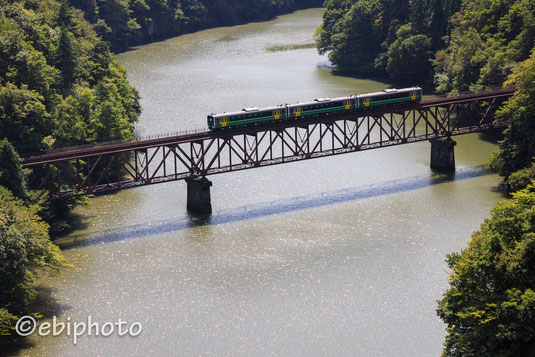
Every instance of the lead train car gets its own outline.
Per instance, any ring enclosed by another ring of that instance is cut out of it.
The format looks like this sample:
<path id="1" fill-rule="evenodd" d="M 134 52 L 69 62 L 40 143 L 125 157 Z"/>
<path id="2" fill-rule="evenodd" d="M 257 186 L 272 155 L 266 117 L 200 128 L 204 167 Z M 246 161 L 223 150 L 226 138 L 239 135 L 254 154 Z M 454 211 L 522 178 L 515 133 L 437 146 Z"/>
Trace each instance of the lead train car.
<path id="1" fill-rule="evenodd" d="M 341 112 L 361 110 L 364 111 L 369 108 L 376 107 L 384 107 L 420 101 L 422 97 L 422 90 L 419 86 L 401 89 L 387 89 L 380 92 L 336 98 L 324 98 L 316 99 L 312 102 L 292 104 L 266 108 L 248 108 L 238 112 L 208 115 L 207 120 L 208 126 L 210 130 L 222 129 L 255 125 L 282 120 L 293 120 L 310 117 L 316 117 L 335 112 Z"/>

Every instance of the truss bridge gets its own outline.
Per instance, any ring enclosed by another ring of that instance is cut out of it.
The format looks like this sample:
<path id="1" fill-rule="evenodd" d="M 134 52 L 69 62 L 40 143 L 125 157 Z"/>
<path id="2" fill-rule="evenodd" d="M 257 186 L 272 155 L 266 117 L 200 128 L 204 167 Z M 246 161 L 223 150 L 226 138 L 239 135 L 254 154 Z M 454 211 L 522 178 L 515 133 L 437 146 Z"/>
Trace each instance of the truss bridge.
<path id="1" fill-rule="evenodd" d="M 441 171 L 450 171 L 455 169 L 453 136 L 505 127 L 507 124 L 493 121 L 495 112 L 503 102 L 513 95 L 515 90 L 510 88 L 495 91 L 460 95 L 455 97 L 434 98 L 411 104 L 326 115 L 241 128 L 215 131 L 204 130 L 150 139 L 115 143 L 98 143 L 87 146 L 74 147 L 24 158 L 23 167 L 32 169 L 32 188 L 48 190 L 52 198 L 59 198 L 85 194 L 97 194 L 146 185 L 185 179 L 188 183 L 188 210 L 204 213 L 211 213 L 210 192 L 211 183 L 206 176 L 281 164 L 422 141 L 431 141 L 431 168 Z"/>

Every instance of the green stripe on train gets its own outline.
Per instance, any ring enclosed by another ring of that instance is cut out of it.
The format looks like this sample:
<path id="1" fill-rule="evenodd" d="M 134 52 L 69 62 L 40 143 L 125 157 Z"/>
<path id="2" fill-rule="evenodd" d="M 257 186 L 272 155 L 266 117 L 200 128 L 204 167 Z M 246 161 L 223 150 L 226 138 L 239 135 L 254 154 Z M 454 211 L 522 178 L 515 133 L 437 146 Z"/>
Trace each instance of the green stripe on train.
<path id="1" fill-rule="evenodd" d="M 370 105 L 371 106 L 382 104 L 388 104 L 400 102 L 413 101 L 410 97 L 408 98 L 401 98 L 390 100 L 385 100 L 381 101 L 371 102 Z"/>
<path id="2" fill-rule="evenodd" d="M 241 124 L 246 124 L 258 122 L 261 122 L 269 120 L 281 120 L 279 119 L 275 119 L 274 115 L 273 117 L 258 118 L 254 118 L 243 120 L 236 120 L 227 122 L 227 126 L 225 127 L 233 126 Z M 218 124 L 213 127 L 217 128 L 223 128 L 224 126 L 220 124 Z M 280 118 L 283 119 L 285 118 Z"/>
<path id="3" fill-rule="evenodd" d="M 270 120 L 283 120 L 287 117 L 281 117 L 280 119 L 276 119 L 273 115 L 272 117 L 258 118 L 254 118 L 242 120 L 229 121 L 226 127 L 234 126 L 238 125 L 256 123 L 262 122 Z M 342 111 L 346 110 L 344 105 L 343 107 L 338 107 L 330 108 L 308 111 L 302 111 L 300 117 L 308 115 L 320 114 L 337 111 Z M 388 104 L 413 101 L 411 97 L 407 98 L 399 98 L 391 100 L 387 100 L 372 102 L 370 103 L 370 107 L 379 105 L 384 104 Z M 213 127 L 215 128 L 221 128 L 225 127 L 220 124 Z M 293 115 L 290 115 L 289 118 L 297 118 Z M 360 107 L 356 109 L 365 108 L 366 107 Z M 419 99 L 417 98 L 415 101 Z"/>

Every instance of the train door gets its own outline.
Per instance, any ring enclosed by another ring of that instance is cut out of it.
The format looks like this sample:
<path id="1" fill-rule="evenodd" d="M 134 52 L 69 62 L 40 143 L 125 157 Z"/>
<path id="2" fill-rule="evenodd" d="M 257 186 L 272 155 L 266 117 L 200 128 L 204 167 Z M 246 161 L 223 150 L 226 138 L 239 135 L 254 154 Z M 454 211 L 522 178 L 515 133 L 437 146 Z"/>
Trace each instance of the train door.
<path id="1" fill-rule="evenodd" d="M 227 126 L 228 118 L 229 117 L 223 117 L 222 120 L 222 127 L 226 127 Z"/>
<path id="2" fill-rule="evenodd" d="M 301 107 L 296 107 L 295 110 L 295 116 L 297 117 L 301 116 Z"/>
<path id="3" fill-rule="evenodd" d="M 350 101 L 351 100 L 346 100 L 345 102 L 344 100 L 344 105 L 346 110 L 349 110 L 351 106 Z"/>
<path id="4" fill-rule="evenodd" d="M 281 113 L 281 111 L 279 110 L 275 110 L 274 113 L 274 119 L 280 119 Z"/>
<path id="5" fill-rule="evenodd" d="M 416 100 L 417 92 L 415 91 L 413 91 L 409 94 L 411 94 L 411 100 L 414 101 Z"/>
<path id="6" fill-rule="evenodd" d="M 372 98 L 368 97 L 364 99 L 364 105 L 365 107 L 369 107 L 370 105 L 370 99 Z"/>

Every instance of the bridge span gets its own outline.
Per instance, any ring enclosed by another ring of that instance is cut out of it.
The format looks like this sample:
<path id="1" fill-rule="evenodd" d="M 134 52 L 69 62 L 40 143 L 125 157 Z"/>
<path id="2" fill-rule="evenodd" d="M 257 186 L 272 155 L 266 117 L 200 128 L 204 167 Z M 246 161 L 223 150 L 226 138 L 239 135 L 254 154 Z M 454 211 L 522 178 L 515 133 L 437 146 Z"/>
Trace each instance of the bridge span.
<path id="1" fill-rule="evenodd" d="M 188 210 L 200 213 L 211 213 L 210 192 L 211 183 L 206 176 L 229 172 L 378 148 L 429 140 L 431 144 L 431 168 L 440 171 L 455 171 L 453 136 L 505 127 L 506 123 L 494 123 L 494 114 L 497 108 L 516 91 L 510 88 L 488 92 L 466 94 L 454 97 L 436 98 L 406 105 L 326 115 L 315 117 L 219 131 L 199 131 L 178 135 L 129 142 L 96 144 L 89 146 L 74 147 L 23 158 L 23 168 L 33 168 L 31 179 L 34 188 L 48 190 L 52 198 L 69 197 L 84 194 L 98 194 L 145 185 L 185 179 L 188 183 Z"/>

